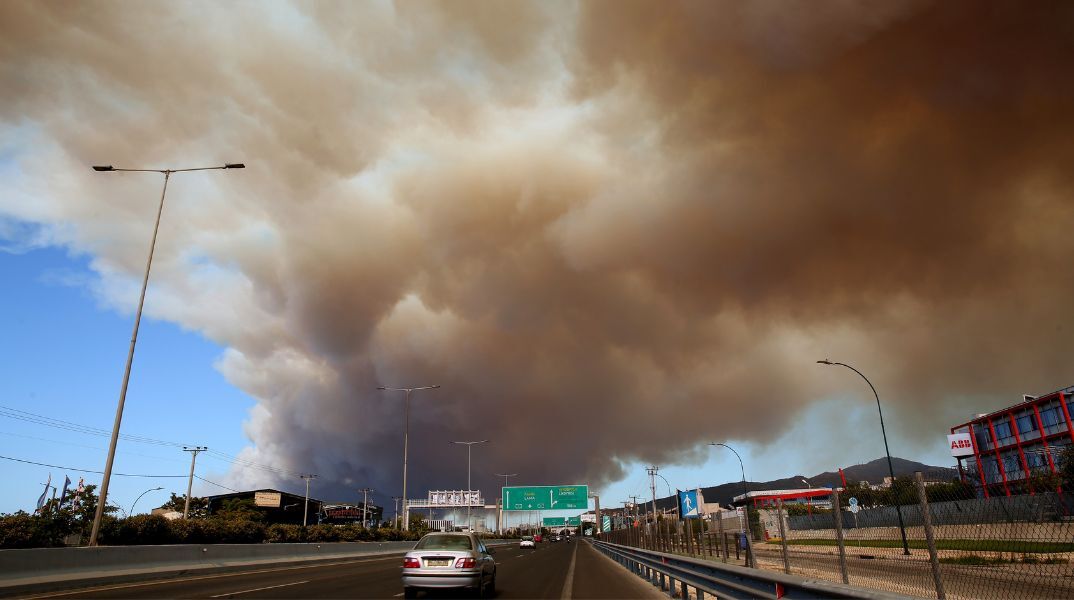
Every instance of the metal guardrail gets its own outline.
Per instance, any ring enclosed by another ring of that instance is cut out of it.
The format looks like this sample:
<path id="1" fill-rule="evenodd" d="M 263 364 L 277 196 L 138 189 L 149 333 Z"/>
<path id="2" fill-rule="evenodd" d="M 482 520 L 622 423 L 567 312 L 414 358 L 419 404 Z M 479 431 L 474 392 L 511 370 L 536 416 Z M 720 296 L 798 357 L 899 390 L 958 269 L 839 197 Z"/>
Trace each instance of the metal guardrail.
<path id="1" fill-rule="evenodd" d="M 696 559 L 593 540 L 594 547 L 626 568 L 666 592 L 672 597 L 689 598 L 691 588 L 698 600 L 702 600 L 706 594 L 719 599 L 818 599 L 839 598 L 869 600 L 909 600 L 910 596 L 877 591 L 785 574 Z"/>

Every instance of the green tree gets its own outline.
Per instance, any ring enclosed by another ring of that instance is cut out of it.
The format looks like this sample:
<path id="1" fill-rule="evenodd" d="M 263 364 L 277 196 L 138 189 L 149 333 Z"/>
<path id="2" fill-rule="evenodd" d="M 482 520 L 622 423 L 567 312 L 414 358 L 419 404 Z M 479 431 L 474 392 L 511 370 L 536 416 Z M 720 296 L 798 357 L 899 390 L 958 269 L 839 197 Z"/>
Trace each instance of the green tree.
<path id="1" fill-rule="evenodd" d="M 190 506 L 188 518 L 204 518 L 208 516 L 208 499 L 205 497 L 198 497 L 192 496 L 190 500 Z M 186 495 L 177 495 L 172 491 L 170 499 L 163 504 L 158 508 L 183 513 L 186 502 Z"/>

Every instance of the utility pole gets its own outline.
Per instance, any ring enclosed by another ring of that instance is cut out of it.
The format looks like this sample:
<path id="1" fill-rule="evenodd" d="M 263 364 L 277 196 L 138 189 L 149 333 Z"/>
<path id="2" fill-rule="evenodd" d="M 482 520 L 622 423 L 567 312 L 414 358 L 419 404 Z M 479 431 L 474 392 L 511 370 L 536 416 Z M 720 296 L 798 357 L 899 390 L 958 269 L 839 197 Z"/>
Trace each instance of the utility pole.
<path id="1" fill-rule="evenodd" d="M 655 477 L 657 476 L 659 469 L 657 466 L 653 465 L 646 469 L 650 479 L 650 484 L 652 503 L 653 522 L 655 524 L 657 517 L 657 510 L 655 500 Z"/>
<path id="2" fill-rule="evenodd" d="M 635 495 L 630 496 L 632 503 L 632 508 L 634 509 L 635 517 L 640 516 L 639 506 L 637 502 L 639 496 Z"/>
<path id="3" fill-rule="evenodd" d="M 307 525 L 308 508 L 309 498 L 309 491 L 310 481 L 318 476 L 314 474 L 306 474 L 299 477 L 305 480 L 306 486 L 305 502 L 304 506 L 303 521 L 303 526 L 306 527 Z"/>
<path id="4" fill-rule="evenodd" d="M 402 497 L 401 496 L 391 497 L 395 503 L 395 510 L 393 522 L 395 525 L 396 529 L 400 529 L 399 525 L 399 502 Z"/>
<path id="5" fill-rule="evenodd" d="M 357 491 L 363 492 L 363 527 L 368 529 L 367 520 L 368 493 L 375 491 L 371 488 L 364 488 Z"/>
<path id="6" fill-rule="evenodd" d="M 198 453 L 205 451 L 209 448 L 206 447 L 198 446 L 192 448 L 184 446 L 183 451 L 191 452 L 192 458 L 185 503 L 183 516 L 184 520 L 188 517 L 193 479 L 195 468 L 196 457 Z"/>

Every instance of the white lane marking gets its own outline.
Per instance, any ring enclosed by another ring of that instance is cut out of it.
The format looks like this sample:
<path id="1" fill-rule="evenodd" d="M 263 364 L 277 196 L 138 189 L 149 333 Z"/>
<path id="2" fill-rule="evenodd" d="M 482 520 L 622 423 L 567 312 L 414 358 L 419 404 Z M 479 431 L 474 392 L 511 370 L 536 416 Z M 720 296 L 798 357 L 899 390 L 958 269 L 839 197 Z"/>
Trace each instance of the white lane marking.
<path id="1" fill-rule="evenodd" d="M 343 560 L 335 562 L 282 567 L 274 569 L 261 569 L 257 570 L 169 579 L 135 583 L 76 589 L 30 596 L 26 598 L 49 598 L 66 596 L 89 592 L 104 591 L 172 584 L 211 579 L 234 577 L 292 570 L 370 563 L 391 560 L 398 560 L 399 556 L 388 556 L 390 557 L 355 560 Z"/>
<path id="2" fill-rule="evenodd" d="M 561 600 L 571 600 L 573 589 L 573 581 L 577 552 L 577 547 L 576 545 L 572 551 L 572 556 L 569 568 L 566 577 L 563 589 L 561 595 Z"/>
<path id="3" fill-rule="evenodd" d="M 210 598 L 216 598 L 227 597 L 235 595 L 277 588 L 285 587 L 307 583 L 310 581 L 308 580 L 303 581 L 288 583 L 277 585 L 258 588 L 240 591 L 231 592 L 210 596 Z"/>
<path id="4" fill-rule="evenodd" d="M 399 594 L 396 594 L 392 597 L 401 597 L 405 594 L 401 593 L 397 593 Z"/>

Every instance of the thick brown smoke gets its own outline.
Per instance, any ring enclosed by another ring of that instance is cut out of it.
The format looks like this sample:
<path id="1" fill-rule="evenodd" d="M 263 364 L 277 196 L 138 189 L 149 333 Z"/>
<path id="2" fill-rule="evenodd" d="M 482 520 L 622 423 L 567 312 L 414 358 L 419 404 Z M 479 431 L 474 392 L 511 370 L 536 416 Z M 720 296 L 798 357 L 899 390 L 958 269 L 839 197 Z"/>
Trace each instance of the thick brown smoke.
<path id="1" fill-rule="evenodd" d="M 522 472 L 530 482 L 612 482 L 626 459 L 668 463 L 692 458 L 699 443 L 728 437 L 768 442 L 787 430 L 814 401 L 836 392 L 861 393 L 860 382 L 813 365 L 826 355 L 857 364 L 884 390 L 897 435 L 907 441 L 934 437 L 972 412 L 1069 384 L 1074 240 L 1074 6 L 1067 2 L 613 2 L 493 2 L 194 5 L 167 3 L 0 3 L 0 119 L 40 144 L 36 153 L 77 169 L 107 155 L 118 165 L 246 161 L 247 177 L 175 182 L 190 201 L 169 207 L 174 228 L 161 240 L 152 312 L 198 330 L 229 349 L 220 367 L 232 382 L 260 400 L 246 428 L 252 443 L 247 459 L 398 490 L 402 397 L 374 391 L 375 386 L 443 385 L 412 399 L 411 488 L 453 487 L 458 475 L 441 467 L 449 439 L 493 439 L 494 450 L 474 472 L 476 487 L 494 488 L 496 469 Z M 93 252 L 106 289 L 124 306 L 144 252 L 144 185 L 134 182 L 49 179 L 41 171 L 41 205 L 2 207 L 18 218 L 53 226 L 54 242 Z"/>

